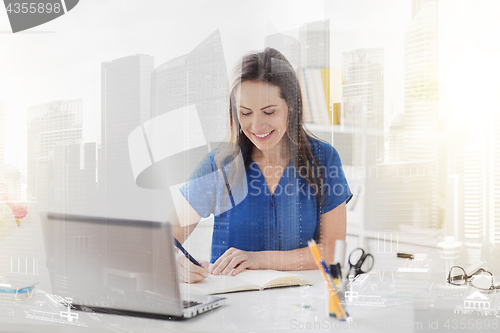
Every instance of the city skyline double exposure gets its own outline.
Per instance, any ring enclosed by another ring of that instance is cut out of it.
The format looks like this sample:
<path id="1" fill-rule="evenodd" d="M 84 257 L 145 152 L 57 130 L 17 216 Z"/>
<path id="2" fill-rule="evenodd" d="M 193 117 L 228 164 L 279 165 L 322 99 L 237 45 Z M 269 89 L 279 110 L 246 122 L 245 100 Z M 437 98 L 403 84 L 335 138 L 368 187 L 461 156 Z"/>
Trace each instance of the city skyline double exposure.
<path id="1" fill-rule="evenodd" d="M 500 267 L 495 259 L 500 253 L 500 86 L 498 82 L 500 45 L 495 38 L 500 29 L 495 13 L 500 13 L 500 5 L 495 2 L 416 0 L 374 2 L 361 0 L 350 2 L 324 0 L 306 5 L 298 1 L 259 2 L 257 7 L 225 2 L 166 5 L 144 0 L 141 4 L 86 1 L 55 19 L 13 35 L 8 15 L 0 16 L 0 38 L 3 44 L 0 61 L 0 284 L 20 280 L 28 299 L 31 291 L 44 291 L 43 310 L 21 309 L 28 320 L 55 320 L 60 324 L 69 322 L 72 292 L 82 293 L 94 284 L 121 294 L 152 289 L 168 295 L 170 282 L 157 276 L 169 274 L 170 244 L 152 227 L 138 232 L 113 225 L 115 219 L 167 225 L 186 209 L 185 199 L 201 200 L 199 193 L 185 193 L 186 184 L 202 179 L 213 186 L 201 189 L 214 203 L 214 211 L 188 227 L 196 227 L 183 246 L 199 261 L 210 260 L 215 217 L 224 217 L 254 189 L 245 166 L 245 147 L 231 141 L 230 83 L 233 69 L 244 55 L 271 47 L 281 52 L 292 66 L 300 86 L 304 128 L 307 133 L 333 146 L 341 161 L 342 170 L 322 170 L 328 173 L 344 173 L 353 196 L 346 205 L 346 256 L 359 246 L 376 257 L 373 271 L 353 278 L 345 296 L 345 306 L 426 310 L 443 307 L 442 323 L 462 315 L 478 315 L 490 319 L 500 315 L 500 301 L 493 292 Z M 109 221 L 102 225 L 70 220 L 76 216 L 94 216 Z M 70 325 L 86 326 L 93 318 L 80 315 Z M 219 151 L 229 151 L 230 160 L 217 161 Z M 213 163 L 211 173 L 201 168 L 207 160 Z M 274 190 L 288 194 L 279 182 Z M 265 176 L 275 168 L 259 169 Z M 88 24 L 88 16 L 95 15 L 95 23 Z M 94 272 L 89 279 L 78 272 Z M 392 262 L 401 254 L 406 261 Z M 296 172 L 287 166 L 281 172 Z M 218 201 L 220 192 L 227 201 Z M 116 10 L 116 18 L 106 15 Z"/>

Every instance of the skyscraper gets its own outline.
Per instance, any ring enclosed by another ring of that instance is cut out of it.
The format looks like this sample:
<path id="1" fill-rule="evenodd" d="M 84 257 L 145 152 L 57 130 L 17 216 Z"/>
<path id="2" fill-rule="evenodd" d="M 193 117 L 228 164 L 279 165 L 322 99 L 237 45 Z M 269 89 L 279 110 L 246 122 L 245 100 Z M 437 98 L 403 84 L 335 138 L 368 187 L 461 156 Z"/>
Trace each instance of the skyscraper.
<path id="1" fill-rule="evenodd" d="M 266 36 L 264 42 L 266 47 L 270 47 L 275 49 L 281 52 L 288 60 L 293 66 L 298 66 L 300 63 L 300 42 L 294 37 L 279 33 L 277 33 L 272 35 Z"/>
<path id="2" fill-rule="evenodd" d="M 483 193 L 483 164 L 481 151 L 477 145 L 469 145 L 465 147 L 464 162 L 464 200 L 464 238 L 477 241 L 483 238 L 483 204 L 485 200 Z"/>
<path id="3" fill-rule="evenodd" d="M 144 189 L 136 185 L 132 170 L 128 148 L 128 137 L 135 128 L 151 118 L 151 73 L 154 67 L 154 58 L 147 55 L 133 55 L 102 63 L 101 68 L 101 146 L 98 165 L 99 171 L 98 184 L 101 209 L 101 213 L 106 216 L 164 221 L 167 217 L 169 199 L 165 195 L 165 191 Z"/>
<path id="4" fill-rule="evenodd" d="M 491 203 L 490 224 L 490 239 L 496 246 L 500 246 L 500 115 L 497 109 L 493 115 L 492 121 L 489 125 L 489 135 L 491 143 L 490 154 L 492 161 L 488 176 L 488 182 L 490 185 L 488 195 Z"/>
<path id="5" fill-rule="evenodd" d="M 439 97 L 438 84 L 437 7 L 437 0 L 413 0 L 412 5 L 412 21 L 405 35 L 405 158 L 409 161 L 436 160 L 437 151 L 438 121 L 439 117 L 438 102 Z"/>
<path id="6" fill-rule="evenodd" d="M 208 141 L 214 142 L 223 140 L 228 130 L 226 127 L 228 110 L 228 89 L 226 65 L 219 30 L 216 30 L 206 38 L 189 53 L 173 59 L 159 66 L 152 71 L 152 84 L 151 91 L 152 111 L 151 118 L 179 108 L 195 104 L 203 127 L 203 131 Z"/>
<path id="7" fill-rule="evenodd" d="M 27 158 L 28 172 L 28 199 L 38 199 L 38 185 L 44 187 L 47 183 L 47 174 L 42 175 L 37 168 L 41 164 L 51 163 L 52 159 L 54 147 L 59 144 L 72 144 L 82 141 L 82 99 L 73 99 L 71 100 L 60 100 L 34 106 L 28 108 L 27 120 L 28 126 L 28 154 Z"/>
<path id="8" fill-rule="evenodd" d="M 377 204 L 377 199 L 385 194 L 379 192 L 381 188 L 388 188 L 392 186 L 379 186 L 384 179 L 372 174 L 370 170 L 374 167 L 378 174 L 378 164 L 383 163 L 384 153 L 384 50 L 380 48 L 367 48 L 343 52 L 342 57 L 342 65 L 343 83 L 342 87 L 343 117 L 344 128 L 348 129 L 352 133 L 353 149 L 353 165 L 361 168 L 366 174 L 365 182 L 364 207 L 365 215 L 371 218 L 365 218 L 364 225 L 367 229 L 375 230 L 383 226 L 392 226 L 397 223 L 393 220 L 399 218 L 392 210 L 392 219 L 385 220 L 380 223 L 373 216 L 379 213 L 378 208 L 385 206 Z"/>
<path id="9" fill-rule="evenodd" d="M 440 221 L 439 208 L 439 179 L 446 176 L 439 167 L 439 104 L 438 61 L 437 0 L 412 0 L 412 20 L 405 34 L 405 67 L 404 130 L 404 153 L 406 162 L 430 162 L 432 171 L 431 178 L 431 184 L 428 194 L 431 198 L 429 213 L 429 223 L 428 227 L 439 228 Z"/>
<path id="10" fill-rule="evenodd" d="M 301 66 L 303 67 L 330 68 L 330 20 L 325 20 L 321 21 L 310 22 L 305 24 L 299 28 L 300 56 Z"/>
<path id="11" fill-rule="evenodd" d="M 478 145 L 466 145 L 464 155 L 464 236 L 465 246 L 468 252 L 468 258 L 470 265 L 481 260 L 481 244 L 484 239 L 483 235 L 484 221 L 483 207 L 485 202 L 483 182 L 484 174 L 483 152 Z"/>
<path id="12" fill-rule="evenodd" d="M 367 49 L 359 49 L 343 53 L 343 76 L 342 97 L 344 104 L 357 101 L 361 102 L 362 111 L 360 115 L 366 125 L 366 129 L 367 133 L 365 150 L 366 154 L 366 165 L 370 166 L 383 162 L 384 154 L 384 50 L 381 48 L 369 48 Z"/>
<path id="13" fill-rule="evenodd" d="M 83 144 L 60 145 L 55 147 L 54 152 L 54 161 L 52 164 L 54 170 L 53 185 L 53 192 L 54 206 L 58 211 L 62 211 L 73 214 L 89 214 L 97 212 L 98 195 L 97 180 L 97 166 L 96 143 L 81 143 Z"/>
<path id="14" fill-rule="evenodd" d="M 21 201 L 22 196 L 21 195 L 21 172 L 17 167 L 12 164 L 4 164 L 4 170 L 5 178 L 4 176 L 5 192 L 6 196 L 8 200 L 17 201 Z"/>

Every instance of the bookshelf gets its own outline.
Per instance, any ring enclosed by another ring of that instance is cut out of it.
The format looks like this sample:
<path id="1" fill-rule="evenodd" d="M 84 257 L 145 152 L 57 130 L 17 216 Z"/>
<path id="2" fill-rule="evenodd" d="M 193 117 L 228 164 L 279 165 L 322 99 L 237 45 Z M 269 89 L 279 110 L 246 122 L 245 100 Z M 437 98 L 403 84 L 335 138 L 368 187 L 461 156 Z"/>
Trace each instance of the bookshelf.
<path id="1" fill-rule="evenodd" d="M 311 132 L 316 133 L 347 133 L 352 135 L 356 134 L 379 135 L 384 135 L 384 133 L 380 131 L 372 130 L 364 128 L 359 126 L 345 125 L 338 125 L 309 123 L 304 123 L 305 128 Z"/>
<path id="2" fill-rule="evenodd" d="M 318 133 L 316 132 L 323 133 L 328 132 L 337 133 L 344 132 L 347 130 L 345 126 L 339 125 L 324 124 L 308 123 L 304 123 L 306 129 L 314 133 Z"/>

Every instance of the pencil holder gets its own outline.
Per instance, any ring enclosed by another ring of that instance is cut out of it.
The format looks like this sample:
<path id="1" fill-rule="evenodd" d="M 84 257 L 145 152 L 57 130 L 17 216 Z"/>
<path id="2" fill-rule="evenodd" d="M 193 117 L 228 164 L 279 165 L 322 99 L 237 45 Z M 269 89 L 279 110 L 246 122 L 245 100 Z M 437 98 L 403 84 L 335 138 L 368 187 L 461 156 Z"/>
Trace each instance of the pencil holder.
<path id="1" fill-rule="evenodd" d="M 344 295 L 343 291 L 339 288 L 337 293 L 333 294 L 331 293 L 327 282 L 324 282 L 325 304 L 326 308 L 325 310 L 328 316 L 339 319 L 343 320 L 346 318 L 337 318 L 336 313 L 335 315 L 336 310 L 334 309 L 339 309 L 339 305 L 338 304 L 340 303 L 343 310 L 347 311 L 344 300 Z"/>

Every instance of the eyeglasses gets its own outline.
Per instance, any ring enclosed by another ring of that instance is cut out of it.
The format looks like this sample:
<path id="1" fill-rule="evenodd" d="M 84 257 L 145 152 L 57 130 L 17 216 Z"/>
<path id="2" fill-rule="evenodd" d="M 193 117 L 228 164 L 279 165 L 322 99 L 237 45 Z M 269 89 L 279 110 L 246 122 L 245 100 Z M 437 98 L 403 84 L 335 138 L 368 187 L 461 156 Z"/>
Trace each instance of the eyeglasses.
<path id="1" fill-rule="evenodd" d="M 447 282 L 453 285 L 460 286 L 468 284 L 475 288 L 482 290 L 491 290 L 500 289 L 500 286 L 495 286 L 492 273 L 480 267 L 477 271 L 470 275 L 468 275 L 462 267 L 458 266 L 453 266 L 450 270 L 447 280 Z"/>

